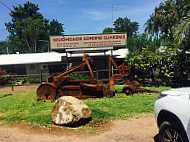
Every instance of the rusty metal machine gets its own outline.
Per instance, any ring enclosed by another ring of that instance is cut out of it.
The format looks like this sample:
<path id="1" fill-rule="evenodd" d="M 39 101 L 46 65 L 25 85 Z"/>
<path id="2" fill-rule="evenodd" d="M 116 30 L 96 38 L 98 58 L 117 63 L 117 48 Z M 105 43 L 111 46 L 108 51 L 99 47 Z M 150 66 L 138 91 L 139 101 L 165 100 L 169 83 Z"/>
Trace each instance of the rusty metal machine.
<path id="1" fill-rule="evenodd" d="M 130 66 L 128 65 L 123 64 L 119 66 L 116 65 L 114 61 L 110 56 L 109 59 L 109 82 L 106 86 L 103 82 L 98 82 L 95 78 L 92 70 L 90 64 L 90 63 L 94 61 L 86 54 L 84 54 L 83 57 L 82 62 L 81 64 L 70 69 L 56 76 L 49 76 L 46 83 L 39 86 L 37 90 L 37 96 L 44 100 L 53 100 L 56 98 L 63 96 L 71 96 L 82 99 L 89 98 L 93 98 L 110 97 L 114 96 L 114 81 L 119 78 L 125 82 L 126 86 L 125 85 L 122 92 L 126 94 L 127 95 L 131 95 L 136 92 L 140 91 L 143 92 L 145 91 L 154 92 L 154 90 L 150 90 L 146 89 L 140 87 L 139 83 L 137 81 L 133 81 L 125 80 L 126 77 L 129 76 L 130 72 Z M 74 78 L 66 76 L 64 76 L 78 69 L 79 69 L 85 68 L 83 67 L 87 66 L 90 74 L 90 78 L 87 80 L 75 80 Z M 112 62 L 119 73 L 112 76 L 111 75 L 111 66 Z"/>
<path id="2" fill-rule="evenodd" d="M 138 81 L 131 81 L 127 79 L 124 79 L 130 75 L 130 67 L 129 65 L 125 65 L 124 63 L 119 66 L 116 65 L 114 61 L 110 56 L 109 58 L 109 82 L 110 92 L 114 92 L 114 87 L 115 83 L 114 81 L 119 78 L 119 79 L 124 80 L 122 81 L 126 84 L 123 88 L 121 93 L 125 93 L 127 95 L 132 96 L 134 93 L 139 92 L 157 93 L 160 93 L 160 91 L 153 90 L 149 89 L 147 89 L 140 87 L 140 85 Z M 120 74 L 113 74 L 115 75 L 111 76 L 111 61 L 114 65 L 116 69 L 117 67 L 117 69 L 119 73 Z"/>
<path id="3" fill-rule="evenodd" d="M 91 68 L 90 63 L 94 61 L 86 54 L 85 53 L 82 60 L 83 62 L 79 65 L 74 67 L 58 75 L 53 77 L 51 76 L 48 77 L 47 83 L 40 85 L 37 90 L 37 96 L 44 100 L 53 100 L 57 97 L 64 96 L 73 96 L 79 98 L 90 98 L 103 97 L 106 89 L 105 90 L 105 85 L 102 83 L 98 84 L 96 79 L 95 78 Z M 89 70 L 90 74 L 90 79 L 88 80 L 75 80 L 74 78 L 65 76 L 67 74 L 81 68 L 85 68 L 83 67 L 87 66 Z"/>

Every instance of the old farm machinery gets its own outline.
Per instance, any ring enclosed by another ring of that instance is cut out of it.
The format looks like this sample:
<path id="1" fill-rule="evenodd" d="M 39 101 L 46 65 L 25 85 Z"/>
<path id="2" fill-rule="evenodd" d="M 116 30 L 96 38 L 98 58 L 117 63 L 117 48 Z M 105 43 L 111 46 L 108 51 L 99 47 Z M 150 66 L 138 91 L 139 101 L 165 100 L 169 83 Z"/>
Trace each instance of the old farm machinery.
<path id="1" fill-rule="evenodd" d="M 107 85 L 106 85 L 102 82 L 96 80 L 93 73 L 90 63 L 94 62 L 93 61 L 87 54 L 84 54 L 82 59 L 82 63 L 56 76 L 49 76 L 46 83 L 39 86 L 37 90 L 37 96 L 44 100 L 53 100 L 56 98 L 63 96 L 71 96 L 82 99 L 89 98 L 93 98 L 110 97 L 114 96 L 114 83 L 115 79 L 121 79 L 126 85 L 123 89 L 123 93 L 128 94 L 126 95 L 131 95 L 135 92 L 139 91 L 143 92 L 144 91 L 154 92 L 156 91 L 140 88 L 139 84 L 137 81 L 133 81 L 125 80 L 126 77 L 129 76 L 129 65 L 121 64 L 123 65 L 117 66 L 114 61 L 110 56 L 109 59 L 109 81 Z M 72 77 L 65 76 L 68 74 L 78 69 L 83 69 L 86 65 L 88 69 L 90 74 L 90 78 L 87 80 L 76 80 Z M 119 74 L 115 74 L 111 77 L 111 66 L 112 62 L 115 67 L 118 70 Z"/>

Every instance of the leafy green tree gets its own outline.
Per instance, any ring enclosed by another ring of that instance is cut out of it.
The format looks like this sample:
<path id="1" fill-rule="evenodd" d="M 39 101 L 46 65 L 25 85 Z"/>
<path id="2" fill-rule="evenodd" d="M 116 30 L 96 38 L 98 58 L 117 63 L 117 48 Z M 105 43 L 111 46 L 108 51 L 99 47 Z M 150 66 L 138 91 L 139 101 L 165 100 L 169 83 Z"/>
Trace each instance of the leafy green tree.
<path id="1" fill-rule="evenodd" d="M 158 38 L 159 30 L 159 25 L 158 27 L 159 23 L 155 21 L 158 21 L 156 20 L 156 16 L 153 14 L 151 14 L 149 19 L 148 19 L 144 25 L 145 29 L 145 33 L 146 33 L 152 36 L 156 35 Z"/>
<path id="2" fill-rule="evenodd" d="M 174 31 L 173 29 L 177 23 L 180 23 L 180 21 L 183 17 L 187 17 L 186 21 L 188 18 L 189 8 L 187 5 L 189 4 L 189 0 L 166 0 L 166 1 L 159 3 L 161 4 L 157 7 L 155 7 L 155 11 L 154 13 L 150 15 L 150 17 L 145 24 L 145 32 L 147 32 L 151 34 L 152 35 L 156 34 L 156 35 L 160 34 L 160 36 L 166 38 L 164 39 L 173 40 L 174 38 Z M 188 23 L 184 21 L 184 25 L 186 23 Z"/>
<path id="3" fill-rule="evenodd" d="M 130 52 L 132 48 L 132 52 L 127 56 L 126 60 L 133 66 L 134 70 L 135 73 L 141 78 L 150 78 L 152 79 L 152 83 L 156 83 L 155 80 L 157 78 L 161 78 L 163 83 L 167 83 L 164 85 L 171 85 L 175 87 L 179 86 L 183 86 L 190 85 L 188 79 L 190 75 L 190 59 L 188 54 L 184 54 L 181 52 L 179 52 L 177 48 L 174 48 L 175 44 L 169 40 L 164 40 L 155 37 L 153 38 L 148 38 L 144 35 L 140 35 L 139 37 L 131 38 L 133 39 L 128 38 L 128 42 L 132 45 L 129 49 Z M 160 41 L 162 41 L 163 46 L 160 45 Z M 160 49 L 160 47 L 163 47 L 163 50 Z M 137 45 L 134 44 L 136 43 Z"/>
<path id="4" fill-rule="evenodd" d="M 139 75 L 137 76 L 146 77 L 151 77 L 153 82 L 154 82 L 154 73 L 158 66 L 159 62 L 159 58 L 160 58 L 158 50 L 160 46 L 160 39 L 156 37 L 152 38 L 147 36 L 147 34 L 143 34 L 141 35 L 137 35 L 128 37 L 127 42 L 127 47 L 129 51 L 129 53 L 126 59 L 135 69 L 135 72 Z"/>
<path id="5" fill-rule="evenodd" d="M 127 38 L 127 47 L 129 51 L 129 55 L 127 56 L 128 58 L 133 57 L 133 53 L 137 51 L 141 51 L 143 47 L 144 48 L 148 48 L 150 51 L 155 52 L 155 50 L 157 50 L 160 46 L 161 42 L 161 38 L 156 37 L 152 37 L 154 38 L 148 36 L 147 34 L 143 33 L 144 34 L 139 35 L 141 34 L 137 35 L 131 36 Z"/>
<path id="6" fill-rule="evenodd" d="M 5 41 L 0 41 L 0 54 L 6 54 L 7 52 L 8 43 Z"/>
<path id="7" fill-rule="evenodd" d="M 104 29 L 103 32 L 104 33 L 113 33 L 114 31 L 114 29 L 110 27 L 108 27 Z"/>
<path id="8" fill-rule="evenodd" d="M 62 35 L 64 31 L 63 26 L 63 24 L 54 19 L 50 22 L 49 34 L 52 35 Z"/>
<path id="9" fill-rule="evenodd" d="M 34 52 L 42 52 L 47 51 L 47 43 L 43 43 L 38 40 L 48 40 L 49 35 L 59 35 L 63 33 L 61 32 L 64 32 L 63 28 L 63 24 L 60 23 L 56 20 L 51 21 L 49 25 L 49 20 L 43 17 L 43 16 L 39 11 L 39 7 L 33 3 L 32 3 L 28 1 L 22 5 L 20 5 L 17 7 L 12 7 L 15 9 L 10 12 L 10 15 L 12 19 L 9 23 L 5 23 L 6 28 L 10 34 L 9 37 L 9 47 L 10 51 L 14 53 L 15 51 L 23 53 Z M 46 46 L 46 48 L 43 47 Z"/>
<path id="10" fill-rule="evenodd" d="M 41 37 L 46 37 L 47 39 L 48 21 L 48 20 L 43 17 L 41 13 L 38 12 L 39 9 L 38 6 L 28 1 L 27 2 L 22 5 L 24 6 L 19 5 L 19 7 L 14 7 L 14 9 L 15 10 L 11 11 L 10 15 L 12 18 L 11 22 L 5 23 L 5 25 L 10 34 L 9 39 L 13 42 L 16 37 L 20 38 L 19 39 L 23 44 L 23 46 L 27 46 L 29 48 L 25 50 L 25 52 L 29 51 L 30 52 L 36 52 L 37 50 L 37 43 L 38 39 L 41 39 Z"/>
<path id="11" fill-rule="evenodd" d="M 114 22 L 114 31 L 117 32 L 127 32 L 127 35 L 130 36 L 137 34 L 138 29 L 139 25 L 137 22 L 130 22 L 132 21 L 128 18 L 127 17 L 123 18 L 119 18 L 115 21 Z"/>
<path id="12" fill-rule="evenodd" d="M 187 15 L 186 15 L 181 18 L 180 18 L 179 22 L 175 25 L 174 32 L 174 37 L 176 40 L 179 46 L 181 44 L 184 39 L 186 39 L 186 42 L 188 39 L 188 41 L 190 40 L 189 35 L 190 37 L 190 4 L 187 5 L 181 10 L 185 10 L 188 6 L 189 11 L 187 13 Z"/>

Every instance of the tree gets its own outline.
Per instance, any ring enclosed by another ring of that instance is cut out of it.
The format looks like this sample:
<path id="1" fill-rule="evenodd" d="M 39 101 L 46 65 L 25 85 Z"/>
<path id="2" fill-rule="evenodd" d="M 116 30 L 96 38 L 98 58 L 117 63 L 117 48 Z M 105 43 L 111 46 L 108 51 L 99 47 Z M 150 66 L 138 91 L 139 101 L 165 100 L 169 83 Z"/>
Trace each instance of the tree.
<path id="1" fill-rule="evenodd" d="M 138 75 L 138 76 L 145 77 L 151 77 L 153 82 L 154 82 L 154 72 L 158 66 L 159 62 L 159 58 L 160 58 L 158 50 L 160 46 L 160 41 L 161 39 L 156 37 L 152 38 L 153 37 L 148 37 L 145 33 L 141 35 L 137 35 L 128 37 L 127 42 L 127 47 L 129 51 L 129 53 L 126 58 L 129 63 L 134 67 L 135 71 Z"/>
<path id="2" fill-rule="evenodd" d="M 51 35 L 62 35 L 64 31 L 63 26 L 63 24 L 58 22 L 58 21 L 54 19 L 50 22 L 50 26 L 49 33 Z"/>
<path id="3" fill-rule="evenodd" d="M 159 30 L 158 22 L 155 21 L 157 21 L 156 18 L 157 17 L 153 14 L 151 14 L 149 19 L 148 19 L 144 25 L 145 29 L 145 33 L 146 33 L 152 36 L 156 35 L 158 38 Z"/>
<path id="4" fill-rule="evenodd" d="M 139 71 L 139 75 L 146 75 L 152 78 L 153 81 L 155 77 L 154 71 L 158 69 L 158 73 L 162 80 L 168 83 L 178 85 L 187 85 L 189 81 L 188 80 L 190 73 L 190 56 L 185 52 L 190 49 L 190 36 L 189 17 L 190 19 L 189 12 L 190 11 L 189 4 L 189 0 L 166 0 L 161 3 L 157 8 L 156 6 L 154 13 L 150 15 L 150 17 L 145 24 L 145 31 L 147 35 L 128 37 L 128 44 L 127 48 L 129 49 L 130 53 L 127 59 L 131 65 L 133 65 L 135 69 Z M 166 48 L 161 52 L 157 49 L 162 46 Z"/>
<path id="5" fill-rule="evenodd" d="M 114 29 L 110 27 L 108 27 L 104 29 L 103 32 L 104 33 L 113 33 Z"/>
<path id="6" fill-rule="evenodd" d="M 39 9 L 38 6 L 28 1 L 27 2 L 22 5 L 24 6 L 19 5 L 19 7 L 14 7 L 14 9 L 15 10 L 11 11 L 10 15 L 12 18 L 11 22 L 5 23 L 5 25 L 10 34 L 9 39 L 13 42 L 16 37 L 19 37 L 19 39 L 23 44 L 23 46 L 27 46 L 29 52 L 36 52 L 37 50 L 37 43 L 38 39 L 41 39 L 41 37 L 46 37 L 47 39 L 48 21 L 48 20 L 43 17 L 41 13 L 38 12 Z M 24 51 L 27 52 L 27 50 Z"/>
<path id="7" fill-rule="evenodd" d="M 26 44 L 29 50 L 29 51 L 34 52 L 38 51 L 37 50 L 37 44 L 38 40 L 45 36 L 47 36 L 47 32 L 46 30 L 48 29 L 44 29 L 43 30 L 44 26 L 45 25 L 41 24 L 41 20 L 39 19 L 34 19 L 30 17 L 27 18 L 22 20 L 22 27 L 23 31 L 22 29 L 22 34 L 19 36 L 21 40 L 22 41 Z M 19 26 L 21 26 L 20 23 Z"/>
<path id="8" fill-rule="evenodd" d="M 138 29 L 139 25 L 137 22 L 131 22 L 131 20 L 126 17 L 124 18 L 119 18 L 115 21 L 114 22 L 114 31 L 117 32 L 127 32 L 127 35 L 130 36 L 137 34 Z"/>
<path id="9" fill-rule="evenodd" d="M 10 43 L 9 49 L 12 48 L 11 51 L 14 53 L 16 51 L 23 53 L 34 52 L 43 52 L 47 50 L 44 48 L 44 44 L 46 44 L 46 48 L 48 48 L 46 43 L 42 43 L 38 41 L 41 40 L 48 40 L 49 35 L 59 35 L 63 33 L 61 32 L 64 32 L 63 28 L 63 24 L 60 23 L 56 20 L 51 21 L 49 25 L 49 20 L 43 17 L 43 16 L 39 11 L 38 5 L 35 5 L 35 4 L 28 1 L 27 2 L 22 5 L 24 6 L 19 5 L 18 7 L 12 7 L 15 9 L 10 12 L 10 15 L 12 19 L 9 23 L 5 23 L 6 28 L 10 34 L 9 37 L 9 45 Z"/>
<path id="10" fill-rule="evenodd" d="M 155 9 L 154 13 L 150 15 L 150 17 L 145 24 L 146 28 L 145 27 L 145 32 L 150 31 L 152 31 L 148 33 L 150 33 L 151 35 L 158 34 L 159 32 L 160 36 L 161 36 L 170 40 L 173 40 L 173 36 L 174 34 L 173 29 L 176 24 L 179 23 L 181 18 L 187 16 L 189 9 L 189 8 L 185 6 L 189 4 L 189 1 L 187 0 L 166 0 L 166 1 L 159 3 L 161 4 L 157 7 L 155 7 Z"/>
<path id="11" fill-rule="evenodd" d="M 6 54 L 7 52 L 8 43 L 5 41 L 0 41 L 0 54 Z"/>
<path id="12" fill-rule="evenodd" d="M 188 15 L 183 16 L 185 17 L 180 18 L 179 22 L 175 25 L 174 32 L 174 37 L 178 43 L 178 45 L 180 45 L 184 39 L 189 38 L 187 39 L 189 42 L 190 38 L 189 40 L 190 32 L 190 4 L 186 5 L 182 10 L 186 10 L 185 9 L 187 6 L 189 10 L 187 14 Z"/>

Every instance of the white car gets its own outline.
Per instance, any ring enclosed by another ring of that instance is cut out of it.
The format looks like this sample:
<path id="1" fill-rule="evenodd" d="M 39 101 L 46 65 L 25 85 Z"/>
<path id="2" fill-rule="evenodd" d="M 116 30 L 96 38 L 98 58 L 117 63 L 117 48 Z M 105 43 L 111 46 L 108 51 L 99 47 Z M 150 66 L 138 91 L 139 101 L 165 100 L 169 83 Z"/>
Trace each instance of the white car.
<path id="1" fill-rule="evenodd" d="M 155 103 L 155 116 L 159 130 L 159 142 L 189 142 L 190 140 L 190 87 L 185 87 L 187 88 L 182 88 L 167 90 L 169 91 L 164 91 L 159 95 L 158 99 Z"/>

